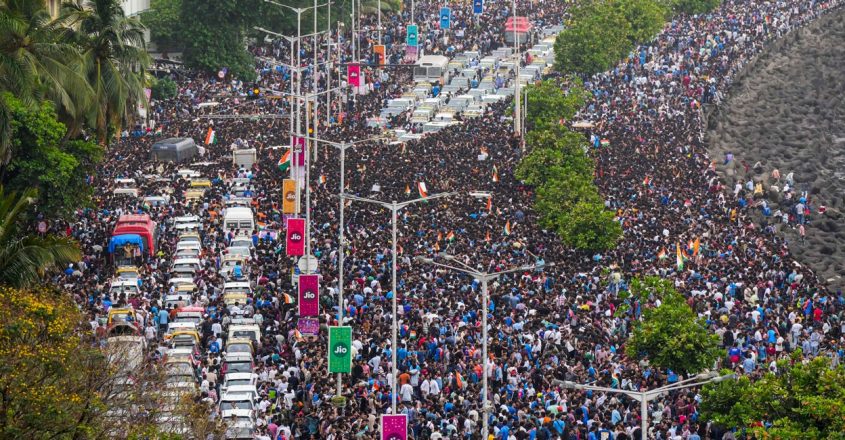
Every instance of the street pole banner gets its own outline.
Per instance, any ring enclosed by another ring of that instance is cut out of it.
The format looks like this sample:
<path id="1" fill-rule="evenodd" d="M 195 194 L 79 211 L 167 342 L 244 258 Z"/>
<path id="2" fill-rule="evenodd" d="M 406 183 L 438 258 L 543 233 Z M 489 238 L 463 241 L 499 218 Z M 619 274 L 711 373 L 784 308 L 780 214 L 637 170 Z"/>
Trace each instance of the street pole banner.
<path id="1" fill-rule="evenodd" d="M 304 317 L 319 316 L 319 275 L 303 275 L 305 274 L 299 276 L 299 316 Z"/>
<path id="2" fill-rule="evenodd" d="M 351 353 L 352 331 L 351 327 L 347 326 L 333 326 L 328 328 L 329 332 L 328 343 L 329 373 L 351 373 Z"/>
<path id="3" fill-rule="evenodd" d="M 300 218 L 289 218 L 286 222 L 286 252 L 287 256 L 300 256 L 304 255 L 305 239 L 304 241 L 305 229 L 305 220 Z"/>
<path id="4" fill-rule="evenodd" d="M 440 9 L 440 28 L 445 30 L 450 28 L 451 10 L 449 7 L 444 7 Z"/>
<path id="5" fill-rule="evenodd" d="M 283 214 L 293 214 L 297 212 L 296 207 L 296 180 L 292 179 L 283 179 L 282 192 L 283 196 L 282 207 Z"/>
<path id="6" fill-rule="evenodd" d="M 418 25 L 408 25 L 407 28 L 406 45 L 416 47 L 418 44 Z"/>
<path id="7" fill-rule="evenodd" d="M 483 0 L 473 0 L 473 13 L 476 14 L 482 14 L 483 12 Z"/>
<path id="8" fill-rule="evenodd" d="M 403 414 L 395 415 L 385 415 L 387 414 L 381 416 L 381 440 L 407 440 L 407 415 Z"/>
<path id="9" fill-rule="evenodd" d="M 349 64 L 347 67 L 347 76 L 349 85 L 356 87 L 356 90 L 360 85 L 360 65 L 356 64 Z"/>
<path id="10" fill-rule="evenodd" d="M 306 139 L 303 137 L 298 137 L 294 136 L 292 144 L 293 148 L 293 158 L 292 162 L 294 166 L 304 167 L 306 159 L 305 145 Z"/>
<path id="11" fill-rule="evenodd" d="M 385 63 L 385 46 L 383 45 L 374 45 L 374 53 L 378 55 L 378 62 L 379 66 L 383 66 Z"/>
<path id="12" fill-rule="evenodd" d="M 298 329 L 301 334 L 305 335 L 318 336 L 319 334 L 320 324 L 319 319 L 313 318 L 300 318 L 297 323 L 298 325 Z"/>

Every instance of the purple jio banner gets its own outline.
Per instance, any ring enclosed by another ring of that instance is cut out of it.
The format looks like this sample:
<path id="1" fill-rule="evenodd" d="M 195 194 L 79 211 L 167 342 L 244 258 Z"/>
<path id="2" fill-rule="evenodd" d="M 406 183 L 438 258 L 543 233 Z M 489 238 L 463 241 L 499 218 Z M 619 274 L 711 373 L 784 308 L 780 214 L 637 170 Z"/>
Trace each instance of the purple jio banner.
<path id="1" fill-rule="evenodd" d="M 381 440 L 407 440 L 407 416 L 403 414 L 398 415 L 381 415 Z"/>
<path id="2" fill-rule="evenodd" d="M 319 275 L 299 275 L 299 317 L 310 317 L 319 315 Z"/>
<path id="3" fill-rule="evenodd" d="M 318 336 L 320 328 L 320 323 L 318 319 L 312 318 L 300 318 L 297 323 L 298 325 L 298 330 L 304 335 Z"/>
<path id="4" fill-rule="evenodd" d="M 287 256 L 300 256 L 304 255 L 305 239 L 304 240 L 305 230 L 305 220 L 300 218 L 287 218 L 286 237 L 286 252 Z"/>
<path id="5" fill-rule="evenodd" d="M 347 64 L 347 72 L 348 82 L 351 86 L 358 87 L 360 86 L 360 65 L 356 64 Z"/>
<path id="6" fill-rule="evenodd" d="M 305 143 L 306 139 L 302 137 L 293 136 L 291 144 L 293 147 L 293 151 L 292 162 L 295 166 L 304 167 L 306 159 L 305 147 Z"/>

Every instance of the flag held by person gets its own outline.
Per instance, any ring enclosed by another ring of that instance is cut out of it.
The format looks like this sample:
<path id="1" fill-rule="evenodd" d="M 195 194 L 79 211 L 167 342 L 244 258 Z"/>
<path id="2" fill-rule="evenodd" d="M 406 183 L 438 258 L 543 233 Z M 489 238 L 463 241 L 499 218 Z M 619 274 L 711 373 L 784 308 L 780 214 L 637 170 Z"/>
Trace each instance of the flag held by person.
<path id="1" fill-rule="evenodd" d="M 700 237 L 697 237 L 694 242 L 692 247 L 693 255 L 693 256 L 697 256 L 699 252 L 700 248 Z"/>
<path id="2" fill-rule="evenodd" d="M 216 143 L 216 134 L 213 128 L 214 127 L 209 127 L 204 141 L 205 145 L 210 145 Z"/>
<path id="3" fill-rule="evenodd" d="M 427 198 L 429 194 L 426 186 L 425 182 L 418 182 L 417 185 L 418 192 L 420 197 L 423 198 Z"/>
<path id="4" fill-rule="evenodd" d="M 504 228 L 504 235 L 508 236 L 511 235 L 512 231 L 511 224 L 509 220 L 508 219 Z"/>
<path id="5" fill-rule="evenodd" d="M 448 241 L 454 241 L 456 237 L 453 231 L 451 231 L 447 234 L 446 239 Z"/>
<path id="6" fill-rule="evenodd" d="M 492 176 L 492 180 L 494 183 L 498 183 L 499 181 L 499 175 L 497 167 L 494 164 L 493 169 Z"/>
<path id="7" fill-rule="evenodd" d="M 285 151 L 285 152 L 279 160 L 278 165 L 280 171 L 287 171 L 290 167 L 290 161 L 291 153 L 289 149 Z"/>
<path id="8" fill-rule="evenodd" d="M 676 243 L 676 264 L 678 271 L 682 271 L 684 267 L 684 262 L 681 250 L 680 245 L 679 243 Z"/>
<path id="9" fill-rule="evenodd" d="M 406 184 L 405 193 L 405 195 L 410 195 L 411 193 L 410 186 Z"/>

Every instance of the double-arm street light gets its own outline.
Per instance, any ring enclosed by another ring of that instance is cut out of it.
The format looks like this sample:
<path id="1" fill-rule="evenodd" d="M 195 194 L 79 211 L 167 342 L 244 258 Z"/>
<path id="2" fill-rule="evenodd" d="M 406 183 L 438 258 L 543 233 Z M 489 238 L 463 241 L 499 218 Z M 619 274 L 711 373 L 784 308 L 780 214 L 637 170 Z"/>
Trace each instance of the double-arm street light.
<path id="1" fill-rule="evenodd" d="M 488 433 L 488 347 L 488 327 L 487 323 L 489 295 L 488 288 L 488 282 L 495 280 L 501 275 L 511 273 L 532 270 L 548 266 L 551 267 L 556 263 L 542 264 L 535 264 L 497 272 L 482 272 L 471 267 L 465 264 L 451 255 L 443 253 L 438 255 L 444 259 L 460 266 L 458 267 L 452 265 L 440 263 L 431 258 L 426 258 L 419 255 L 415 260 L 428 264 L 464 273 L 474 277 L 482 283 L 482 354 L 483 361 L 482 366 L 483 370 L 482 387 L 482 438 L 486 440 Z"/>
<path id="2" fill-rule="evenodd" d="M 397 212 L 410 205 L 421 202 L 434 200 L 449 197 L 458 194 L 458 192 L 444 192 L 402 202 L 386 202 L 368 198 L 360 197 L 344 193 L 341 194 L 341 204 L 345 200 L 355 201 L 379 205 L 391 211 L 392 237 L 392 336 L 391 352 L 392 370 L 391 376 L 392 414 L 397 414 L 397 380 L 398 376 L 397 355 L 398 346 L 397 335 L 397 299 L 398 295 L 396 283 L 397 259 Z"/>
<path id="3" fill-rule="evenodd" d="M 365 139 L 352 142 L 333 142 L 321 139 L 308 137 L 307 139 L 316 143 L 322 143 L 338 149 L 340 153 L 340 168 L 339 191 L 340 198 L 339 215 L 339 232 L 338 255 L 338 321 L 339 325 L 343 325 L 343 298 L 344 280 L 343 276 L 345 251 L 344 248 L 344 233 L 345 226 L 344 217 L 345 203 L 343 195 L 345 188 L 345 153 L 348 148 L 353 148 L 363 143 L 377 141 L 383 139 L 382 137 Z M 337 373 L 337 377 L 336 392 L 339 397 L 342 393 L 342 378 L 341 373 Z"/>
<path id="4" fill-rule="evenodd" d="M 640 402 L 641 422 L 641 439 L 646 440 L 648 436 L 648 403 L 665 393 L 677 390 L 694 387 L 714 382 L 721 382 L 727 380 L 734 379 L 737 375 L 731 374 L 721 376 L 716 372 L 705 372 L 679 382 L 670 384 L 654 389 L 640 392 L 596 386 L 588 384 L 581 384 L 570 381 L 553 380 L 554 383 L 565 388 L 584 390 L 588 390 L 619 394 L 623 394 L 635 400 Z"/>

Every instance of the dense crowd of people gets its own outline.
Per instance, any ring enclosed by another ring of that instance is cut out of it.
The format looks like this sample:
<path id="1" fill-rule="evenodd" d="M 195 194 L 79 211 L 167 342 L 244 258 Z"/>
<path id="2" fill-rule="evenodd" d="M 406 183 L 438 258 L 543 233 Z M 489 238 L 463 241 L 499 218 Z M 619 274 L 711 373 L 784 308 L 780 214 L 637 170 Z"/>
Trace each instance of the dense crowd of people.
<path id="1" fill-rule="evenodd" d="M 297 332 L 296 290 L 290 275 L 296 262 L 285 256 L 281 204 L 280 145 L 289 145 L 288 119 L 208 119 L 207 113 L 289 115 L 288 101 L 248 95 L 255 88 L 287 90 L 291 72 L 272 63 L 289 59 L 287 43 L 269 43 L 252 49 L 259 57 L 260 80 L 252 86 L 191 73 L 180 74 L 178 98 L 152 104 L 150 134 L 123 138 L 112 147 L 97 179 L 96 209 L 80 210 L 76 224 L 52 226 L 79 239 L 85 259 L 67 270 L 61 280 L 91 316 L 93 329 L 100 329 L 110 307 L 133 306 L 151 346 L 161 345 L 171 314 L 163 299 L 174 290 L 169 271 L 179 234 L 168 220 L 187 214 L 201 217 L 202 264 L 185 305 L 203 306 L 201 359 L 196 368 L 200 399 L 215 404 L 221 395 L 224 329 L 237 315 L 259 322 L 263 334 L 254 351 L 259 396 L 256 439 L 377 438 L 379 414 L 390 413 L 392 391 L 397 393 L 398 411 L 408 416 L 410 435 L 418 439 L 488 438 L 482 435 L 481 378 L 486 368 L 490 381 L 489 435 L 496 439 L 640 439 L 640 403 L 620 395 L 563 389 L 556 379 L 641 391 L 682 380 L 677 375 L 625 357 L 623 346 L 642 310 L 655 305 L 649 298 L 632 305 L 626 314 L 613 313 L 624 302 L 618 295 L 634 276 L 657 275 L 670 279 L 720 339 L 725 351 L 719 365 L 753 377 L 777 369 L 775 361 L 801 347 L 805 357 L 829 356 L 839 363 L 845 349 L 845 296 L 791 258 L 786 241 L 754 208 L 754 190 L 724 188 L 702 141 L 702 108 L 720 101 L 734 74 L 771 40 L 839 6 L 840 1 L 791 0 L 765 3 L 733 0 L 708 15 L 674 18 L 651 44 L 642 47 L 612 70 L 585 82 L 593 97 L 579 116 L 595 124 L 590 134 L 610 142 L 594 149 L 597 185 L 625 228 L 618 248 L 595 256 L 564 248 L 552 232 L 539 229 L 531 189 L 512 177 L 522 153 L 504 103 L 491 105 L 484 115 L 409 143 L 363 142 L 346 153 L 346 192 L 387 201 L 415 198 L 419 181 L 431 192 L 460 191 L 458 196 L 405 207 L 399 218 L 397 292 L 391 291 L 390 211 L 358 203 L 346 204 L 344 225 L 339 224 L 339 157 L 336 149 L 320 145 L 311 170 L 311 238 L 321 277 L 321 322 L 353 326 L 353 368 L 341 379 L 347 407 L 332 406 L 336 377 L 327 373 L 326 330 L 316 339 Z M 418 2 L 415 21 L 426 24 L 420 39 L 428 52 L 489 51 L 504 44 L 499 28 L 508 14 L 508 2 L 494 2 L 480 19 L 466 15 L 469 5 L 456 8 L 454 32 L 447 41 L 435 25 L 439 2 Z M 109 291 L 115 265 L 106 248 L 115 220 L 125 213 L 148 213 L 158 224 L 160 249 L 142 262 L 141 290 L 136 294 Z M 334 124 L 320 124 L 320 136 L 335 141 L 362 141 L 380 133 L 365 122 L 411 81 L 408 69 L 387 67 L 380 74 L 369 68 L 370 92 L 345 102 L 339 96 L 330 112 Z M 650 439 L 734 438 L 729 427 L 713 426 L 699 417 L 697 389 L 672 392 L 649 404 Z M 255 245 L 243 276 L 255 286 L 247 304 L 224 304 L 219 267 L 226 248 L 236 234 L 247 234 Z M 166 136 L 186 136 L 201 141 L 212 126 L 219 141 L 207 147 L 202 162 L 181 166 L 147 160 L 156 127 Z M 477 270 L 491 272 L 540 263 L 539 268 L 505 275 L 490 284 L 490 305 L 483 311 L 479 280 L 416 261 L 445 252 Z M 224 229 L 221 215 L 236 178 L 249 178 L 247 193 L 260 226 L 253 231 Z M 562 21 L 564 2 L 519 2 L 538 27 Z M 390 57 L 402 57 L 407 12 L 383 17 Z M 141 196 L 166 196 L 170 202 L 154 205 L 112 192 L 119 177 L 136 179 Z M 213 183 L 200 200 L 186 200 L 190 182 L 176 171 L 189 166 Z M 702 249 L 680 270 L 660 253 L 698 239 Z M 338 229 L 346 233 L 343 304 L 337 304 Z M 258 161 L 249 169 L 231 165 L 234 146 L 257 148 Z M 369 16 L 358 42 L 361 54 L 369 54 L 377 33 Z M 490 356 L 485 363 L 481 356 L 482 313 L 488 313 Z M 302 89 L 327 89 L 327 77 L 309 70 Z M 352 38 L 340 39 L 340 63 L 352 59 Z M 391 323 L 399 319 L 399 346 L 391 347 Z M 398 384 L 391 383 L 393 349 L 398 359 Z M 491 192 L 492 202 L 469 195 L 470 190 Z M 400 304 L 397 318 L 390 315 L 394 294 Z M 304 48 L 302 61 L 309 66 L 314 55 Z M 404 114 L 390 123 L 401 127 Z M 199 104 L 216 101 L 212 110 Z"/>

